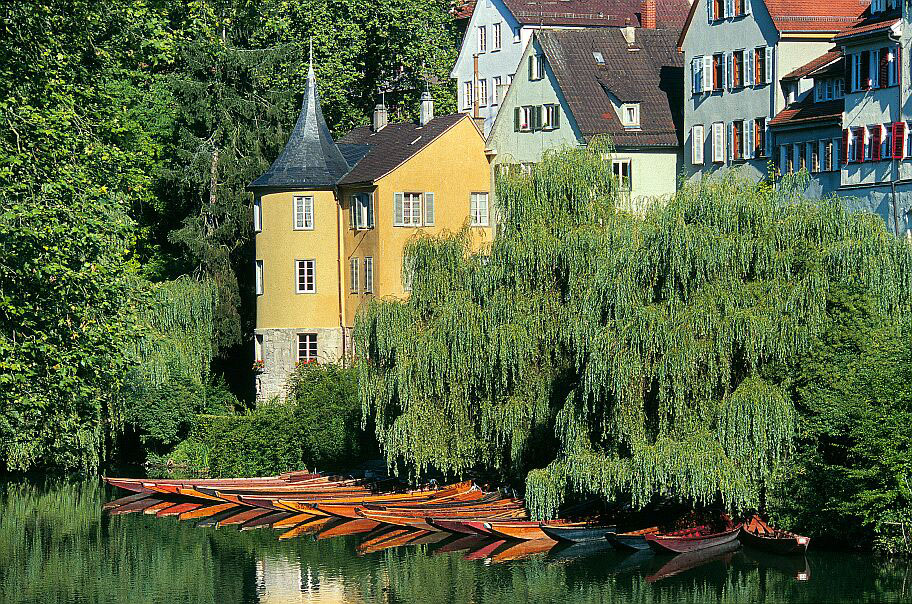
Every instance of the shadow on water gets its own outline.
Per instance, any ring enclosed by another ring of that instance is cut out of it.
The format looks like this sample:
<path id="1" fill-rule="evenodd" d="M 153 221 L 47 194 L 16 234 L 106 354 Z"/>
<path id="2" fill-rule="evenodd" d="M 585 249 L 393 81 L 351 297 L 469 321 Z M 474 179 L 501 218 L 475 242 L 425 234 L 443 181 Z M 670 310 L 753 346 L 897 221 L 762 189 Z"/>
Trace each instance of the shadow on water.
<path id="1" fill-rule="evenodd" d="M 429 602 L 435 604 L 471 602 L 638 602 L 649 604 L 688 602 L 900 602 L 912 598 L 912 572 L 908 563 L 883 560 L 867 555 L 811 551 L 806 557 L 773 556 L 746 549 L 727 548 L 679 556 L 654 556 L 649 552 L 621 553 L 600 542 L 567 545 L 539 542 L 494 541 L 475 536 L 409 531 L 336 521 L 312 526 L 292 538 L 278 539 L 290 529 L 261 528 L 243 531 L 234 526 L 219 528 L 140 512 L 120 515 L 102 514 L 103 504 L 120 495 L 95 480 L 0 481 L 0 602 L 131 602 L 267 603 L 282 602 Z"/>

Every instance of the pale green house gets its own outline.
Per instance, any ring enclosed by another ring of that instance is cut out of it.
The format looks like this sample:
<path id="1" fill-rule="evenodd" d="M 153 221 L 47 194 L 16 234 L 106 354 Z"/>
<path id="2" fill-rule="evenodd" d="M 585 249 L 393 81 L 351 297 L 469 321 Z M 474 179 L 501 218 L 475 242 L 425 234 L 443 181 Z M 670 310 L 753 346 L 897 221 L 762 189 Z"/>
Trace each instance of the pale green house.
<path id="1" fill-rule="evenodd" d="M 675 192 L 682 169 L 683 113 L 683 61 L 676 47 L 678 31 L 627 27 L 622 28 L 547 30 L 536 31 L 526 48 L 518 70 L 487 140 L 487 149 L 492 165 L 492 177 L 505 165 L 528 166 L 539 161 L 546 150 L 569 145 L 586 145 L 595 135 L 608 134 L 617 149 L 612 159 L 614 171 L 627 190 L 634 210 L 646 199 L 669 195 Z"/>

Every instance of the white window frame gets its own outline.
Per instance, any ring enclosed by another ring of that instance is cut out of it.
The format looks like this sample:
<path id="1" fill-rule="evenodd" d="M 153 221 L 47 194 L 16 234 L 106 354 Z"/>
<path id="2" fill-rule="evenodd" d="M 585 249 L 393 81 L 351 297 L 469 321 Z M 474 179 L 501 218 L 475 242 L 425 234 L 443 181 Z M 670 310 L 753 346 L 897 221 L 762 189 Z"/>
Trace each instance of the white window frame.
<path id="1" fill-rule="evenodd" d="M 534 53 L 529 55 L 530 68 L 529 71 L 529 77 L 530 81 L 536 81 L 544 79 L 544 56 Z"/>
<path id="2" fill-rule="evenodd" d="M 542 114 L 543 118 L 542 127 L 543 130 L 554 130 L 560 127 L 559 104 L 543 104 Z"/>
<path id="3" fill-rule="evenodd" d="M 639 103 L 629 103 L 627 104 L 623 104 L 621 108 L 621 120 L 625 128 L 640 128 L 640 110 Z"/>
<path id="4" fill-rule="evenodd" d="M 313 196 L 293 196 L 293 230 L 314 230 L 314 200 Z"/>
<path id="5" fill-rule="evenodd" d="M 463 95 L 464 109 L 472 109 L 474 102 L 474 96 L 473 83 L 470 79 L 469 81 L 463 81 Z"/>
<path id="6" fill-rule="evenodd" d="M 492 52 L 501 50 L 502 46 L 502 23 L 496 23 L 492 25 Z"/>
<path id="7" fill-rule="evenodd" d="M 486 107 L 488 103 L 488 90 L 487 79 L 481 77 L 478 81 L 478 89 L 479 107 Z"/>
<path id="8" fill-rule="evenodd" d="M 296 340 L 296 356 L 298 364 L 302 362 L 307 363 L 316 362 L 318 359 L 318 334 L 310 332 L 305 333 L 298 333 Z M 301 354 L 302 350 L 302 344 L 305 351 L 304 355 Z"/>
<path id="9" fill-rule="evenodd" d="M 370 294 L 374 292 L 374 271 L 373 258 L 369 256 L 364 258 L 364 284 L 363 293 Z"/>
<path id="10" fill-rule="evenodd" d="M 262 363 L 264 362 L 264 334 L 255 334 L 254 343 L 255 361 Z"/>
<path id="11" fill-rule="evenodd" d="M 254 201 L 253 208 L 253 229 L 255 233 L 262 232 L 262 202 L 261 198 L 257 197 Z"/>
<path id="12" fill-rule="evenodd" d="M 502 76 L 492 76 L 492 90 L 491 105 L 498 105 L 500 101 L 500 88 L 502 85 Z"/>
<path id="13" fill-rule="evenodd" d="M 351 193 L 350 197 L 350 227 L 354 230 L 369 230 L 375 228 L 374 196 L 374 192 L 362 192 Z"/>
<path id="14" fill-rule="evenodd" d="M 513 44 L 517 44 L 521 42 L 521 31 L 520 27 L 516 26 L 518 27 L 513 28 Z"/>
<path id="15" fill-rule="evenodd" d="M 530 132 L 534 130 L 534 106 L 520 106 L 520 113 L 521 117 L 520 122 L 520 132 Z"/>
<path id="16" fill-rule="evenodd" d="M 294 275 L 295 289 L 295 294 L 312 294 L 316 293 L 316 280 L 315 259 L 296 259 L 294 265 L 295 271 Z M 304 271 L 304 282 L 301 281 L 302 267 Z M 308 283 L 308 272 L 310 277 Z"/>
<path id="17" fill-rule="evenodd" d="M 704 132 L 704 127 L 701 123 L 692 127 L 691 136 L 691 161 L 692 165 L 704 165 L 704 149 L 705 145 Z"/>
<path id="18" fill-rule="evenodd" d="M 477 26 L 477 51 L 480 55 L 487 52 L 487 30 L 485 25 Z"/>
<path id="19" fill-rule="evenodd" d="M 359 259 L 355 257 L 350 259 L 350 294 L 359 294 L 360 278 L 360 274 Z"/>
<path id="20" fill-rule="evenodd" d="M 401 227 L 410 227 L 414 228 L 423 226 L 423 214 L 422 193 L 412 192 L 398 192 L 394 194 L 394 226 Z M 401 216 L 396 215 L 401 212 Z"/>
<path id="21" fill-rule="evenodd" d="M 256 295 L 264 295 L 264 261 L 258 258 L 255 262 L 255 291 Z"/>
<path id="22" fill-rule="evenodd" d="M 619 187 L 619 191 L 623 194 L 630 195 L 632 191 L 632 159 L 628 158 L 622 159 L 612 159 L 612 173 L 617 180 Z M 626 171 L 626 177 L 623 175 Z"/>
<path id="23" fill-rule="evenodd" d="M 470 194 L 470 208 L 471 226 L 476 227 L 485 227 L 489 226 L 489 192 L 474 192 Z"/>
<path id="24" fill-rule="evenodd" d="M 714 122 L 712 125 L 712 146 L 712 154 L 711 158 L 713 163 L 725 163 L 725 127 L 724 122 Z"/>

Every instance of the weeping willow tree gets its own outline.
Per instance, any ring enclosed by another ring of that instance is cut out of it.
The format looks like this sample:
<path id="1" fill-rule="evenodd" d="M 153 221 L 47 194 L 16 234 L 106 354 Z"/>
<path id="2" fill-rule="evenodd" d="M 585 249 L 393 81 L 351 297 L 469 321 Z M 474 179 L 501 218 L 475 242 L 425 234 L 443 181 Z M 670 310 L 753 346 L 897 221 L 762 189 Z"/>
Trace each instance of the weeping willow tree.
<path id="1" fill-rule="evenodd" d="M 912 290 L 912 253 L 872 214 L 847 212 L 836 200 L 809 202 L 796 193 L 800 185 L 787 179 L 777 188 L 731 176 L 685 185 L 668 203 L 654 204 L 637 217 L 622 210 L 606 141 L 595 141 L 589 148 L 552 151 L 527 175 L 515 172 L 497 180 L 497 197 L 501 223 L 490 249 L 474 250 L 470 232 L 414 239 L 404 261 L 414 271 L 410 298 L 374 302 L 357 318 L 356 345 L 363 358 L 361 393 L 365 415 L 373 418 L 378 438 L 391 466 L 419 475 L 432 468 L 457 475 L 481 466 L 525 479 L 527 501 L 535 517 L 551 517 L 570 493 L 629 498 L 637 506 L 659 497 L 740 508 L 756 505 L 777 464 L 788 455 L 795 431 L 796 411 L 783 385 L 764 377 L 764 368 L 802 355 L 827 321 L 827 292 L 834 287 L 856 287 L 872 297 L 881 313 L 908 312 Z"/>

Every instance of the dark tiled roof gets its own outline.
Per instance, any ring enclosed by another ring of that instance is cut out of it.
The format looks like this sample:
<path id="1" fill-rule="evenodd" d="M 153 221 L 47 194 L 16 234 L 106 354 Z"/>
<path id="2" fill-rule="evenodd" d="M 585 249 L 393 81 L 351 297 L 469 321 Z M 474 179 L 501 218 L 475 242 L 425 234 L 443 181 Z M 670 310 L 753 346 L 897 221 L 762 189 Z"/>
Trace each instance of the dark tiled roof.
<path id="1" fill-rule="evenodd" d="M 337 146 L 350 166 L 355 166 L 359 161 L 365 157 L 370 150 L 370 146 L 365 144 L 353 144 L 337 143 Z"/>
<path id="2" fill-rule="evenodd" d="M 832 121 L 840 123 L 844 109 L 844 99 L 839 99 L 821 102 L 813 102 L 813 93 L 809 93 L 805 100 L 790 106 L 779 113 L 770 122 L 771 127 L 779 126 L 794 125 L 824 121 Z"/>
<path id="3" fill-rule="evenodd" d="M 473 13 L 476 2 L 476 0 L 460 0 L 449 10 L 455 20 L 470 19 Z"/>
<path id="4" fill-rule="evenodd" d="M 282 152 L 265 173 L 248 185 L 248 189 L 323 189 L 332 188 L 341 177 L 349 171 L 350 165 L 334 142 L 323 117 L 313 68 L 311 65 L 308 75 L 307 88 L 299 117 Z"/>
<path id="5" fill-rule="evenodd" d="M 365 126 L 354 129 L 339 140 L 340 145 L 356 145 L 369 147 L 367 154 L 356 164 L 354 168 L 339 181 L 340 185 L 347 185 L 372 182 L 382 177 L 402 164 L 447 131 L 462 119 L 471 119 L 463 113 L 436 117 L 423 127 L 415 123 L 391 123 L 377 132 L 373 132 L 370 126 Z"/>
<path id="6" fill-rule="evenodd" d="M 797 80 L 816 74 L 823 68 L 827 68 L 832 64 L 840 61 L 843 55 L 842 50 L 838 48 L 834 48 L 782 77 L 782 81 Z"/>
<path id="7" fill-rule="evenodd" d="M 880 13 L 874 16 L 870 16 L 870 11 L 866 11 L 853 23 L 840 31 L 834 39 L 836 41 L 844 41 L 851 38 L 869 35 L 885 31 L 892 27 L 895 23 L 901 19 L 901 9 L 896 9 L 889 11 Z"/>
<path id="8" fill-rule="evenodd" d="M 676 49 L 677 32 L 670 30 L 635 29 L 635 46 L 629 46 L 620 28 L 571 30 L 544 30 L 536 33 L 560 88 L 586 141 L 596 134 L 609 134 L 614 144 L 619 147 L 652 146 L 677 146 L 681 144 L 683 128 L 683 73 L 682 58 Z M 609 95 L 622 102 L 640 102 L 640 130 L 627 130 L 621 123 Z M 604 59 L 604 65 L 599 65 L 593 57 L 593 51 L 599 51 Z"/>
<path id="9" fill-rule="evenodd" d="M 628 22 L 634 26 L 639 25 L 642 5 L 640 0 L 504 0 L 507 7 L 520 24 L 554 26 L 623 26 Z M 680 30 L 687 15 L 690 7 L 688 0 L 657 0 L 657 26 L 661 28 Z"/>

